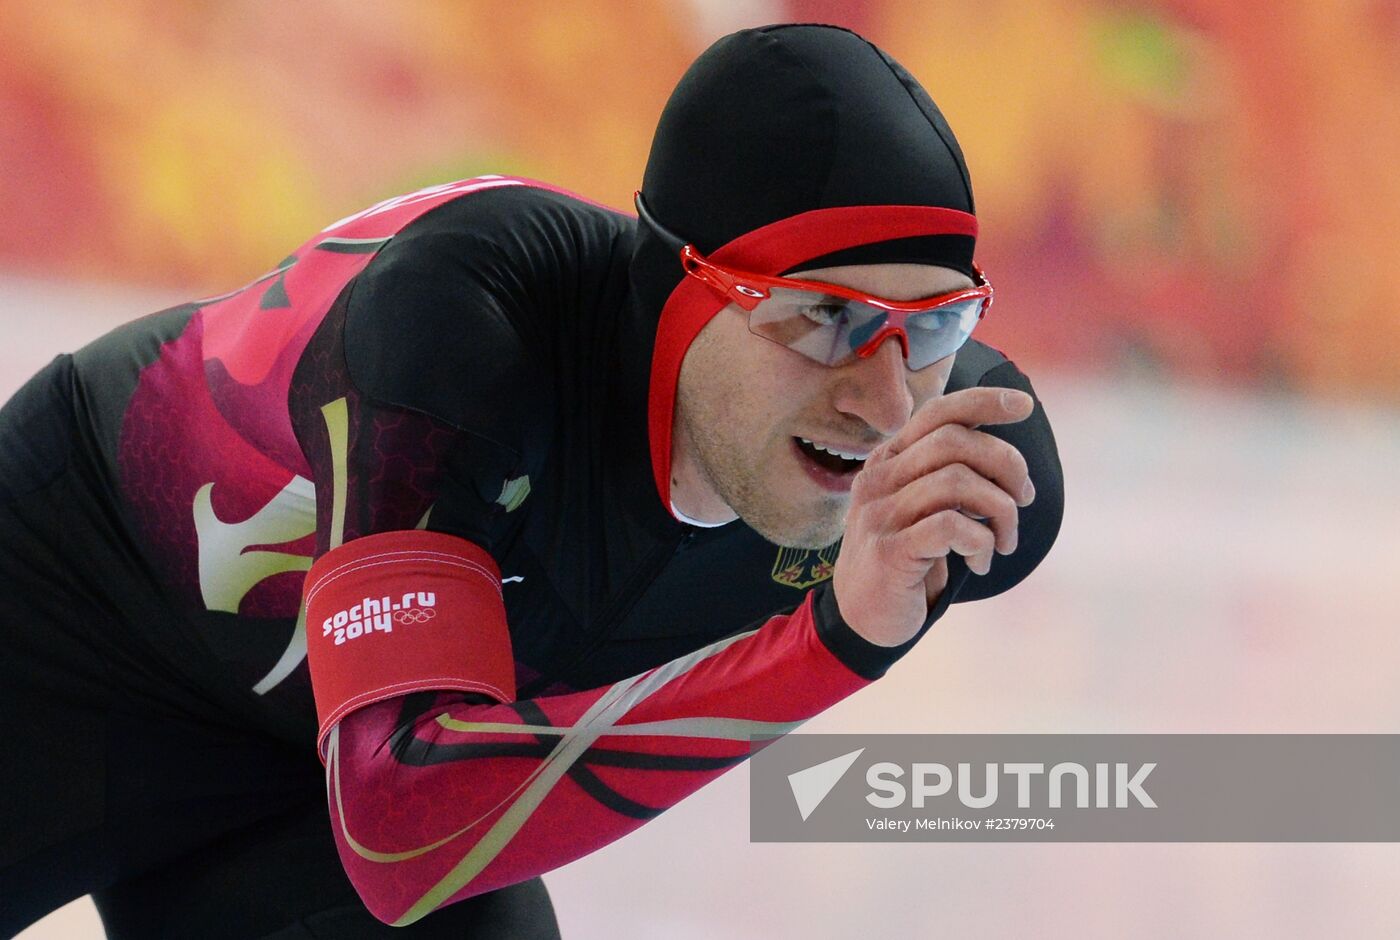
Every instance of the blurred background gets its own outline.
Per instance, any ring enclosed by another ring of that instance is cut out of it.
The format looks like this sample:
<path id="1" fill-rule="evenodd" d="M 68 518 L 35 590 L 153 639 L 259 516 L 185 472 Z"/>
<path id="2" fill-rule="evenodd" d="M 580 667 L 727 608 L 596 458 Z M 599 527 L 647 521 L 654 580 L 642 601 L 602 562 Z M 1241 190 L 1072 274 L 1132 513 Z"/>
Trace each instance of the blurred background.
<path id="1" fill-rule="evenodd" d="M 978 258 L 998 287 L 998 304 L 978 335 L 1006 351 L 1035 380 L 1057 432 L 1068 481 L 1065 527 L 1053 555 L 1015 592 L 956 611 L 884 680 L 809 724 L 810 731 L 1265 731 L 1392 732 L 1400 730 L 1400 491 L 1400 1 L 1294 0 L 1260 8 L 1227 0 L 614 0 L 275 4 L 250 0 L 5 0 L 0 22 L 0 399 L 50 359 L 137 315 L 245 284 L 330 221 L 407 190 L 486 172 L 533 176 L 622 208 L 639 182 L 657 115 L 680 73 L 710 42 L 732 29 L 784 20 L 850 25 L 884 47 L 924 83 L 958 134 L 971 169 L 982 227 Z M 1400 936 L 1400 848 L 1390 845 L 750 845 L 746 770 L 738 770 L 625 840 L 547 877 L 566 937 L 1125 936 Z M 86 900 L 25 931 L 26 939 L 103 935 Z"/>

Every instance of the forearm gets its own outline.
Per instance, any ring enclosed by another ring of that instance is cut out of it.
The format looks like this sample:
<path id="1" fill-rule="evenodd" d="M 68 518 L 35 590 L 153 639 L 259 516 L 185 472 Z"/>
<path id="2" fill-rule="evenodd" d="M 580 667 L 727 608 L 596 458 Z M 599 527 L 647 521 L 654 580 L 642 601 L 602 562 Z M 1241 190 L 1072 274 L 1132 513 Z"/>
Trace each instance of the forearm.
<path id="1" fill-rule="evenodd" d="M 578 858 L 630 832 L 747 757 L 751 737 L 778 737 L 869 683 L 897 654 L 867 647 L 859 674 L 835 656 L 817 633 L 812 594 L 793 614 L 774 617 L 757 631 L 724 640 L 649 671 L 599 689 L 505 704 L 469 704 L 460 693 L 437 693 L 431 706 L 403 724 L 404 699 L 392 699 L 358 710 L 339 722 L 327 743 L 328 788 L 334 831 L 345 868 L 371 910 L 386 923 L 407 924 L 448 903 L 526 879 Z M 849 628 L 824 622 L 824 633 Z M 842 654 L 850 657 L 850 636 Z"/>

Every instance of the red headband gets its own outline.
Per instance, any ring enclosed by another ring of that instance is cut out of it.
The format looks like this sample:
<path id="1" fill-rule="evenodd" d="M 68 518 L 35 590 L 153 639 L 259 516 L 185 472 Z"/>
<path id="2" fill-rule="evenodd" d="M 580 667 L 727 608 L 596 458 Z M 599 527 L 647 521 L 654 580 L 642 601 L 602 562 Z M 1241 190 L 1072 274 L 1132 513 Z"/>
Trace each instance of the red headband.
<path id="1" fill-rule="evenodd" d="M 959 235 L 976 237 L 978 229 L 976 217 L 958 210 L 919 206 L 857 206 L 813 210 L 766 225 L 736 238 L 708 255 L 714 262 L 762 274 L 777 274 L 807 260 L 860 245 L 887 240 L 927 235 Z M 679 372 L 687 349 L 705 325 L 726 303 L 693 277 L 685 276 L 669 296 L 660 316 L 650 375 L 649 402 L 649 437 L 654 476 L 664 506 L 672 513 L 670 489 L 672 423 Z"/>

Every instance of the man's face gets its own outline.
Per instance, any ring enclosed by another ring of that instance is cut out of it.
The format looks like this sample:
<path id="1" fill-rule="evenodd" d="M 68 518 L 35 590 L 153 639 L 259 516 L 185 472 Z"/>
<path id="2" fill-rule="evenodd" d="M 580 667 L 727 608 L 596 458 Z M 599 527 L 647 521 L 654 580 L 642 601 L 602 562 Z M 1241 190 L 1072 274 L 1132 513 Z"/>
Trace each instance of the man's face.
<path id="1" fill-rule="evenodd" d="M 746 312 L 732 303 L 709 320 L 686 353 L 679 377 L 673 444 L 672 494 L 678 509 L 696 519 L 714 522 L 737 515 L 769 541 L 788 547 L 820 548 L 835 542 L 843 533 L 855 470 L 804 442 L 862 456 L 896 433 L 922 403 L 942 393 L 952 366 L 951 356 L 917 372 L 907 370 L 898 339 L 887 340 L 869 357 L 838 367 L 827 367 L 749 331 Z M 878 264 L 809 269 L 791 276 L 843 286 L 895 301 L 925 298 L 973 286 L 970 278 L 950 268 L 910 264 Z"/>

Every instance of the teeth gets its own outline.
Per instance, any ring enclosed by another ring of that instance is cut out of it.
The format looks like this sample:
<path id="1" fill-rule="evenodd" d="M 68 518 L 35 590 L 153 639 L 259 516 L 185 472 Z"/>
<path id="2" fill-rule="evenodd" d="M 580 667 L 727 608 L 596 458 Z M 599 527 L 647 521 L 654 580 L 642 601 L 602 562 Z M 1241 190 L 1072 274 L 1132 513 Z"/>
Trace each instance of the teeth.
<path id="1" fill-rule="evenodd" d="M 868 452 L 864 453 L 847 452 L 823 445 L 805 438 L 799 437 L 801 441 L 820 451 L 833 454 L 847 460 L 864 461 L 868 456 Z"/>

